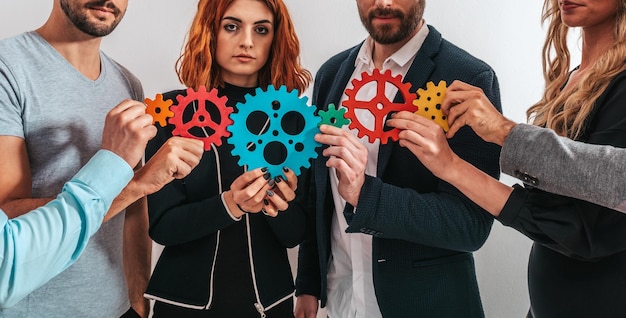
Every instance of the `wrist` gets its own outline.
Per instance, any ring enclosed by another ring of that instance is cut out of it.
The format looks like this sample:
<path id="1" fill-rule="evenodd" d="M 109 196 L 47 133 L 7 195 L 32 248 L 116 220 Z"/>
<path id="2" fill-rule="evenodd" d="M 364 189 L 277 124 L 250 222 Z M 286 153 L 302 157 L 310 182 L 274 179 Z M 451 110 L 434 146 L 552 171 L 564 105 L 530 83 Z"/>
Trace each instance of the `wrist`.
<path id="1" fill-rule="evenodd" d="M 147 312 L 150 305 L 149 304 L 149 300 L 145 299 L 134 300 L 130 300 L 132 310 L 134 310 L 136 314 L 140 317 L 146 317 L 148 316 Z"/>
<path id="2" fill-rule="evenodd" d="M 228 211 L 234 219 L 240 219 L 243 215 L 247 213 L 247 212 L 240 207 L 240 205 L 235 202 L 231 191 L 230 190 L 226 192 L 225 192 L 223 196 L 224 202 Z"/>
<path id="3" fill-rule="evenodd" d="M 134 168 L 134 175 L 132 179 L 129 183 L 130 190 L 133 195 L 138 195 L 136 196 L 140 197 L 146 196 L 153 193 L 149 191 L 149 184 L 146 179 L 148 177 L 149 171 L 147 171 L 146 166 L 140 164 Z"/>
<path id="4" fill-rule="evenodd" d="M 248 211 L 247 211 L 240 206 L 240 205 L 236 203 L 236 205 L 239 210 L 240 211 L 245 214 L 247 213 L 251 213 Z"/>
<path id="5" fill-rule="evenodd" d="M 502 126 L 502 133 L 500 137 L 496 142 L 498 145 L 503 146 L 506 140 L 513 128 L 517 125 L 514 121 L 506 120 Z"/>
<path id="6" fill-rule="evenodd" d="M 464 165 L 465 161 L 463 160 L 455 154 L 452 154 L 452 156 L 448 162 L 439 170 L 433 173 L 436 177 L 455 186 L 456 186 L 455 181 L 463 178 L 464 170 L 465 166 Z"/>
<path id="7" fill-rule="evenodd" d="M 128 184 L 125 189 L 126 194 L 129 198 L 137 200 L 147 195 L 149 193 L 144 193 L 143 188 L 138 180 L 138 177 L 136 173 L 135 175 Z"/>

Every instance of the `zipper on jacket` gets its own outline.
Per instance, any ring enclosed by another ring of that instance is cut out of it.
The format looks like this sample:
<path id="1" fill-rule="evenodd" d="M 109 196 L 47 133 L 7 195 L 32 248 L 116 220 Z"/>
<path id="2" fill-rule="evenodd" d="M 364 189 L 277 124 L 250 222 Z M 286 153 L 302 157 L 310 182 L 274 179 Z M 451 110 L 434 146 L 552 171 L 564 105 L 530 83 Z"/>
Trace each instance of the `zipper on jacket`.
<path id="1" fill-rule="evenodd" d="M 216 236 L 215 252 L 214 253 L 213 262 L 211 266 L 211 270 L 209 286 L 209 298 L 206 306 L 205 307 L 206 311 L 211 308 L 214 291 L 214 271 L 217 260 L 218 253 L 219 249 L 220 241 L 221 230 L 218 230 Z M 221 166 L 219 154 L 218 150 L 214 143 L 211 143 L 211 145 L 215 158 L 218 176 L 218 195 L 221 196 L 223 192 L 222 180 L 221 175 Z M 194 112 L 197 112 L 197 106 L 194 101 L 193 108 L 194 106 Z M 205 130 L 205 134 L 208 136 Z"/>
<path id="2" fill-rule="evenodd" d="M 216 236 L 216 241 L 214 257 L 213 262 L 211 268 L 211 276 L 209 284 L 209 297 L 207 305 L 204 307 L 208 310 L 211 306 L 214 292 L 214 271 L 217 259 L 220 242 L 220 238 L 221 230 L 218 230 Z"/>
<path id="3" fill-rule="evenodd" d="M 246 222 L 246 233 L 248 245 L 248 249 L 253 285 L 256 301 L 254 305 L 257 310 L 262 318 L 266 317 L 265 311 L 266 311 L 291 298 L 293 298 L 294 293 L 293 292 L 273 303 L 265 307 L 261 302 L 257 283 L 252 250 L 252 246 L 250 229 L 251 229 L 250 223 L 249 214 L 244 214 Z"/>
<path id="4" fill-rule="evenodd" d="M 245 213 L 244 217 L 246 218 L 246 233 L 248 245 L 248 249 L 250 265 L 253 283 L 253 286 L 256 299 L 256 303 L 254 305 L 257 310 L 260 314 L 261 318 L 266 318 L 265 309 L 261 303 L 257 285 L 256 276 L 253 257 L 251 242 L 250 224 L 249 215 Z"/>
<path id="5" fill-rule="evenodd" d="M 263 307 L 263 305 L 259 303 L 255 303 L 254 305 L 257 310 L 260 314 L 260 316 L 261 318 L 265 318 L 266 317 L 265 310 Z"/>

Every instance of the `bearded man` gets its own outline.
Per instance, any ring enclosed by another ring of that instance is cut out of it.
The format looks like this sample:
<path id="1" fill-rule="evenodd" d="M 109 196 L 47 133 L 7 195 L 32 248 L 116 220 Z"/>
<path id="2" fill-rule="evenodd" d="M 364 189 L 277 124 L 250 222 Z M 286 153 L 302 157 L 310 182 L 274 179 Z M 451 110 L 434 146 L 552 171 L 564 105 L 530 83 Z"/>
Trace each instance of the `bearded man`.
<path id="1" fill-rule="evenodd" d="M 389 129 L 384 123 L 390 112 L 383 119 L 372 110 L 405 107 L 414 101 L 406 100 L 407 93 L 416 93 L 420 88 L 429 93 L 419 97 L 423 100 L 445 93 L 445 84 L 460 79 L 482 88 L 488 98 L 501 112 L 499 90 L 495 73 L 488 65 L 445 40 L 435 28 L 426 24 L 423 18 L 425 0 L 355 0 L 361 20 L 370 35 L 364 42 L 332 57 L 317 71 L 312 100 L 319 110 L 327 110 L 330 104 L 362 107 L 354 112 L 358 130 L 322 125 L 316 140 L 324 145 L 312 166 L 311 201 L 315 203 L 316 227 L 300 246 L 296 291 L 296 317 L 315 318 L 320 300 L 331 318 L 356 317 L 484 317 L 476 276 L 472 252 L 480 248 L 489 234 L 494 219 L 448 184 L 433 176 L 411 152 L 394 140 L 376 138 L 376 133 L 384 137 Z M 499 177 L 499 146 L 482 141 L 468 126 L 458 132 L 449 142 L 455 153 L 495 178 Z"/>
<path id="2" fill-rule="evenodd" d="M 128 4 L 127 0 L 55 0 L 49 18 L 39 29 L 0 41 L 0 166 L 0 206 L 10 218 L 17 217 L 49 202 L 100 147 L 105 116 L 112 107 L 128 99 L 143 102 L 143 91 L 139 80 L 125 68 L 100 51 L 101 38 L 111 33 L 122 19 Z M 0 311 L 0 317 L 119 317 L 127 312 L 147 317 L 149 304 L 141 297 L 149 277 L 151 242 L 147 234 L 147 217 L 145 200 L 138 195 L 124 191 L 113 204 L 105 218 L 105 222 L 89 243 L 80 259 L 65 271 L 10 308 Z M 126 211 L 121 213 L 128 204 L 129 198 L 134 199 Z"/>

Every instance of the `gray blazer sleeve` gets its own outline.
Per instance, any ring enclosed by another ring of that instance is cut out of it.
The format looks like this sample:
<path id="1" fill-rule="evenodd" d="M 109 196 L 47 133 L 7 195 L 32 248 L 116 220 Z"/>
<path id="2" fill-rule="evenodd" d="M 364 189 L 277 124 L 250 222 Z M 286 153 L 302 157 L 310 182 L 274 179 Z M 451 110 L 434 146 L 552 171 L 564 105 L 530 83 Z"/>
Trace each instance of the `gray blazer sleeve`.
<path id="1" fill-rule="evenodd" d="M 534 187 L 553 193 L 581 199 L 626 213 L 626 149 L 617 148 L 610 146 L 593 145 L 575 141 L 558 135 L 551 130 L 525 124 L 518 124 L 509 134 L 501 151 L 500 164 L 502 172 L 513 176 Z"/>

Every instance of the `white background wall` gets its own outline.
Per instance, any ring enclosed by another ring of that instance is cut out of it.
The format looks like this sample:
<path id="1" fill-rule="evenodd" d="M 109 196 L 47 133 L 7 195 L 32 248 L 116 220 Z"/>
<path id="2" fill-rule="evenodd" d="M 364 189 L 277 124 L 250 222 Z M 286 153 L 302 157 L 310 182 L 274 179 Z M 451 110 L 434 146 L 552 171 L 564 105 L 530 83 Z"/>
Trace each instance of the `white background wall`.
<path id="1" fill-rule="evenodd" d="M 544 33 L 540 23 L 542 0 L 509 1 L 497 0 L 439 0 L 427 2 L 425 17 L 428 24 L 433 25 L 449 40 L 490 64 L 499 77 L 504 115 L 519 122 L 525 122 L 525 110 L 540 97 L 543 85 L 540 56 Z M 126 17 L 115 32 L 103 41 L 103 50 L 134 72 L 143 82 L 146 96 L 153 98 L 156 93 L 180 87 L 174 69 L 174 64 L 180 52 L 186 32 L 196 8 L 196 0 L 135 0 L 130 2 Z M 526 270 L 530 241 L 515 231 L 496 223 L 487 242 L 476 254 L 476 263 L 483 302 L 487 317 L 525 317 L 528 306 Z M 292 14 L 302 45 L 302 60 L 305 66 L 314 73 L 325 60 L 334 54 L 361 41 L 366 35 L 358 17 L 354 0 L 285 0 Z M 48 16 L 53 1 L 35 0 L 0 0 L 0 39 L 39 27 Z M 514 179 L 503 175 L 502 181 L 510 185 Z"/>

